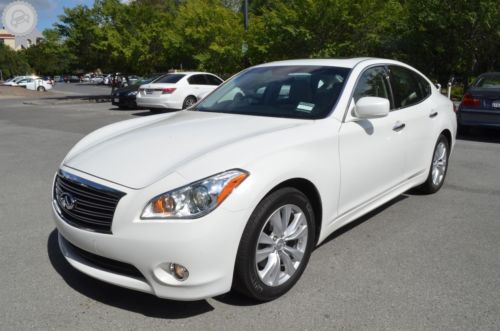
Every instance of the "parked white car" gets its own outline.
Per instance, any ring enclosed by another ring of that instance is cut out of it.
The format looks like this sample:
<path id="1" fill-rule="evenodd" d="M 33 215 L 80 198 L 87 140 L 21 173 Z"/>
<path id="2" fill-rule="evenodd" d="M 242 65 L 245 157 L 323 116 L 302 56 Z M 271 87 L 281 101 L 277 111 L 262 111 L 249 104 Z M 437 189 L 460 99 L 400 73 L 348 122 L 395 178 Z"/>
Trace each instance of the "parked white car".
<path id="1" fill-rule="evenodd" d="M 43 91 L 41 92 L 46 91 L 53 88 L 51 87 L 53 87 L 51 83 L 42 79 L 33 79 L 32 81 L 27 83 L 25 87 L 30 90 Z"/>
<path id="2" fill-rule="evenodd" d="M 24 78 L 20 80 L 19 80 L 13 85 L 11 86 L 25 87 L 29 84 L 33 83 L 35 80 L 39 80 L 41 78 L 39 77 L 30 77 L 28 78 Z"/>
<path id="3" fill-rule="evenodd" d="M 104 81 L 104 77 L 102 76 L 95 76 L 90 79 L 90 83 L 93 84 L 102 84 Z"/>
<path id="4" fill-rule="evenodd" d="M 164 109 L 184 109 L 193 105 L 198 101 L 211 92 L 224 81 L 215 75 L 205 72 L 180 72 L 168 74 L 159 79 L 153 83 L 141 85 L 136 97 L 136 102 L 139 107 L 148 108 L 154 111 Z"/>
<path id="5" fill-rule="evenodd" d="M 100 129 L 82 139 L 65 157 L 55 177 L 53 191 L 53 208 L 62 254 L 75 268 L 97 279 L 164 298 L 195 300 L 228 292 L 233 287 L 258 300 L 271 300 L 285 293 L 298 281 L 306 266 L 312 251 L 334 231 L 412 188 L 418 187 L 421 192 L 434 193 L 442 187 L 447 172 L 449 156 L 455 143 L 456 119 L 452 102 L 442 95 L 424 75 L 404 63 L 384 59 L 357 58 L 338 60 L 301 60 L 277 62 L 260 65 L 239 73 L 192 108 L 182 111 L 119 122 Z M 322 272 L 335 272 L 326 266 Z"/>
<path id="6" fill-rule="evenodd" d="M 17 76 L 3 83 L 3 85 L 10 86 L 25 86 L 25 85 L 29 79 L 40 78 L 36 76 Z"/>

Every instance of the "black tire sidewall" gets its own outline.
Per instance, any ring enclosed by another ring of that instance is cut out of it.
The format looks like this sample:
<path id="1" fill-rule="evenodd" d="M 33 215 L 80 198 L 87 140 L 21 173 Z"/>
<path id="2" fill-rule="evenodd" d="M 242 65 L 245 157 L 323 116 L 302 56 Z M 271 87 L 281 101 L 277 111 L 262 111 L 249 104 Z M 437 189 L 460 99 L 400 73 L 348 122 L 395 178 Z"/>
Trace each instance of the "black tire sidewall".
<path id="1" fill-rule="evenodd" d="M 423 188 L 426 193 L 435 193 L 441 188 L 445 181 L 448 169 L 449 162 L 450 148 L 450 144 L 447 139 L 444 135 L 440 135 L 437 141 L 433 150 L 432 158 L 431 160 L 431 164 L 429 168 L 429 174 Z M 446 146 L 446 166 L 443 178 L 441 182 L 437 185 L 434 184 L 432 180 L 432 171 L 434 155 L 436 151 L 438 146 L 442 141 Z"/>
<path id="2" fill-rule="evenodd" d="M 243 233 L 238 252 L 235 271 L 237 289 L 254 298 L 260 301 L 268 301 L 276 298 L 282 295 L 292 288 L 301 276 L 306 267 L 315 243 L 315 230 L 314 213 L 311 204 L 305 195 L 301 192 L 293 188 L 283 188 L 271 193 L 261 201 L 252 214 Z M 255 266 L 255 253 L 257 246 L 258 237 L 269 216 L 279 208 L 287 204 L 293 204 L 301 208 L 305 215 L 308 223 L 308 240 L 304 256 L 299 267 L 291 278 L 283 284 L 279 286 L 273 287 L 268 286 L 261 281 L 257 273 Z"/>
<path id="3" fill-rule="evenodd" d="M 185 109 L 190 106 L 194 104 L 197 101 L 195 97 L 193 96 L 189 96 L 185 98 L 183 103 L 182 108 Z M 187 104 L 190 99 L 195 101 L 190 105 L 188 106 Z"/>

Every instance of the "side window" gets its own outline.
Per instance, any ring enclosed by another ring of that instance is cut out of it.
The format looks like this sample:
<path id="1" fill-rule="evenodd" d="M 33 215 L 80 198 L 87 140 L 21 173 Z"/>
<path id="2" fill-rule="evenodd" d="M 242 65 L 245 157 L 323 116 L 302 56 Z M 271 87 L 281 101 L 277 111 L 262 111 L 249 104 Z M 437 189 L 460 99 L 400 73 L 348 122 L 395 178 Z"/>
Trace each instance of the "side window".
<path id="1" fill-rule="evenodd" d="M 390 66 L 390 77 L 394 98 L 395 108 L 404 108 L 418 103 L 428 96 L 425 93 L 425 88 L 420 81 L 421 76 L 405 68 L 397 66 Z M 429 91 L 430 93 L 430 87 L 427 87 Z"/>
<path id="2" fill-rule="evenodd" d="M 188 78 L 188 83 L 191 85 L 206 85 L 206 83 L 204 75 L 194 75 Z"/>
<path id="3" fill-rule="evenodd" d="M 355 89 L 354 94 L 354 99 L 356 103 L 360 98 L 368 96 L 384 98 L 390 100 L 389 87 L 386 78 L 386 70 L 382 67 L 374 67 L 366 70 L 361 76 Z"/>
<path id="4" fill-rule="evenodd" d="M 210 75 L 205 75 L 207 82 L 208 80 L 208 85 L 215 85 L 217 86 L 221 84 L 222 82 L 223 81 L 214 76 Z"/>

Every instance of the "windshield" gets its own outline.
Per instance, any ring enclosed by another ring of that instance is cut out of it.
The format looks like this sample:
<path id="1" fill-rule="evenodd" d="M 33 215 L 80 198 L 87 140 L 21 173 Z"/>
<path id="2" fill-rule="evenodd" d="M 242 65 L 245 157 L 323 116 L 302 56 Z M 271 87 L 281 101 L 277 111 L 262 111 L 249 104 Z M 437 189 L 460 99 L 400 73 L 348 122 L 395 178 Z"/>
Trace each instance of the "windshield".
<path id="1" fill-rule="evenodd" d="M 234 77 L 198 104 L 195 110 L 209 112 L 216 112 L 263 116 L 311 119 L 325 118 L 331 111 L 339 97 L 350 69 L 335 67 L 313 66 L 277 66 L 275 67 L 263 67 L 250 69 L 241 73 Z"/>

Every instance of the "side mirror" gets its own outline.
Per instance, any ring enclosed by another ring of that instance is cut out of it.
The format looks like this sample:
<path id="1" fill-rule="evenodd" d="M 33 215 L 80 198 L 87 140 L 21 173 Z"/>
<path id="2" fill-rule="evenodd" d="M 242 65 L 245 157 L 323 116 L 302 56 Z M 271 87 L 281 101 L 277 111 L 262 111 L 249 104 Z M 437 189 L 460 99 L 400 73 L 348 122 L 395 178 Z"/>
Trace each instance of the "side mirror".
<path id="1" fill-rule="evenodd" d="M 356 103 L 354 109 L 354 116 L 359 118 L 366 119 L 384 117 L 388 115 L 390 110 L 390 104 L 388 99 L 377 97 L 361 97 Z"/>

